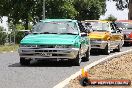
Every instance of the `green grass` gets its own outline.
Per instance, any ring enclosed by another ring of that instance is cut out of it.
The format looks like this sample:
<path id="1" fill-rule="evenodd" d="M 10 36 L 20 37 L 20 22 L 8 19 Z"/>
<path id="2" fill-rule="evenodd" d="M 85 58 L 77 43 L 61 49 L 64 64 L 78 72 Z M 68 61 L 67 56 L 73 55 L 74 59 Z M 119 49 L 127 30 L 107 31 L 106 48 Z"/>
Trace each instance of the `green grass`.
<path id="1" fill-rule="evenodd" d="M 0 45 L 0 53 L 4 52 L 17 51 L 17 50 L 19 46 L 20 45 Z"/>

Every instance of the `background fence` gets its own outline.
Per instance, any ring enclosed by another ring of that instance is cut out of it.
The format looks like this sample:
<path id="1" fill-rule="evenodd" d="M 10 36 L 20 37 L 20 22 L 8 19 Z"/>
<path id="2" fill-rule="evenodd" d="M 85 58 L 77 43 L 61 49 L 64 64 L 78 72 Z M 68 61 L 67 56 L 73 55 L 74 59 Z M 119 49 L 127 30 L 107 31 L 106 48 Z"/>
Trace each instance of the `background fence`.
<path id="1" fill-rule="evenodd" d="M 25 31 L 13 31 L 9 33 L 8 33 L 1 31 L 0 32 L 0 45 L 11 44 L 19 44 L 22 39 L 25 35 Z"/>

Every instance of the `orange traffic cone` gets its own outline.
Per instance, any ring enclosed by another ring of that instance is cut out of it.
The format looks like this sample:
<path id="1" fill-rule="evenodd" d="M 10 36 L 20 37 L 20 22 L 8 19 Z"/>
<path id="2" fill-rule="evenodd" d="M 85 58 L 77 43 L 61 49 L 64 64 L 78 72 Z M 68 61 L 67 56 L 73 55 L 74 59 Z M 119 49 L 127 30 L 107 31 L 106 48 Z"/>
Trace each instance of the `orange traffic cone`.
<path id="1" fill-rule="evenodd" d="M 80 81 L 80 83 L 82 86 L 86 86 L 91 84 L 89 77 L 88 79 L 89 75 L 88 72 L 83 69 L 85 68 L 82 68 L 82 77 Z"/>
<path id="2" fill-rule="evenodd" d="M 89 77 L 89 73 L 88 72 L 83 69 L 85 68 L 82 68 L 82 77 Z"/>

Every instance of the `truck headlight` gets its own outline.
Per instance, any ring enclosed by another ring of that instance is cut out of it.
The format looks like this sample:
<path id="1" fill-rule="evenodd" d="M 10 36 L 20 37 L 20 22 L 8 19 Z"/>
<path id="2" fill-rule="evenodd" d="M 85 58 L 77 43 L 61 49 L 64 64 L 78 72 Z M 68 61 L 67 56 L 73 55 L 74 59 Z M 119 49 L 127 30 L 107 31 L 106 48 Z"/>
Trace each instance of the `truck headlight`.
<path id="1" fill-rule="evenodd" d="M 19 45 L 19 47 L 27 47 L 27 45 Z"/>

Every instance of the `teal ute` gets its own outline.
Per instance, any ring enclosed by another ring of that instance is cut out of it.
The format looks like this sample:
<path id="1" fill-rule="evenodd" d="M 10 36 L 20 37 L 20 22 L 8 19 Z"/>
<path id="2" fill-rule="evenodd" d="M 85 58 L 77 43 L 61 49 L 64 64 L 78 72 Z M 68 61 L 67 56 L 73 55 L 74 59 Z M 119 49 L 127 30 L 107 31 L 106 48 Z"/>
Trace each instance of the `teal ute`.
<path id="1" fill-rule="evenodd" d="M 20 59 L 20 64 L 23 65 L 29 65 L 31 60 L 38 60 L 36 61 L 44 60 L 42 61 L 49 60 L 54 61 L 64 60 L 68 60 L 73 63 L 71 64 L 74 65 L 80 65 L 82 59 L 86 61 L 90 60 L 89 59 L 90 51 L 90 42 L 88 36 L 87 38 L 87 33 L 81 31 L 80 26 L 77 20 L 65 19 L 45 19 L 47 20 L 42 20 L 35 25 L 31 31 L 31 33 L 26 36 L 21 40 L 20 45 L 19 51 Z"/>

